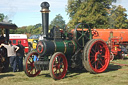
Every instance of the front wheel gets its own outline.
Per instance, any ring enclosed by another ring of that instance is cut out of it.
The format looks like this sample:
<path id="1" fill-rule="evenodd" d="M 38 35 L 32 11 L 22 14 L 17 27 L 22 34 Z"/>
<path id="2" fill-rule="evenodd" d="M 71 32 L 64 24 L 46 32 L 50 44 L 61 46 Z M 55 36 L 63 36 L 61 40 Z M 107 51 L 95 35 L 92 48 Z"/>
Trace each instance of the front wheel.
<path id="1" fill-rule="evenodd" d="M 25 62 L 24 69 L 26 75 L 30 77 L 34 77 L 38 75 L 41 71 L 36 69 L 34 65 L 34 62 L 37 61 L 38 61 L 39 56 L 37 52 L 30 52 L 30 54 L 29 52 L 25 58 Z"/>
<path id="2" fill-rule="evenodd" d="M 86 45 L 84 49 L 83 59 L 83 63 L 85 67 L 85 70 L 86 68 L 88 72 L 89 71 L 92 73 L 100 73 L 106 70 L 109 64 L 110 58 L 110 54 L 109 49 L 107 45 L 103 40 L 99 39 L 95 39 L 91 40 L 91 42 L 88 42 L 90 43 Z"/>
<path id="3" fill-rule="evenodd" d="M 60 52 L 55 52 L 57 53 L 54 53 L 50 60 L 49 67 L 50 74 L 53 79 L 58 80 L 64 78 L 66 74 L 68 66 L 67 60 L 64 54 Z"/>

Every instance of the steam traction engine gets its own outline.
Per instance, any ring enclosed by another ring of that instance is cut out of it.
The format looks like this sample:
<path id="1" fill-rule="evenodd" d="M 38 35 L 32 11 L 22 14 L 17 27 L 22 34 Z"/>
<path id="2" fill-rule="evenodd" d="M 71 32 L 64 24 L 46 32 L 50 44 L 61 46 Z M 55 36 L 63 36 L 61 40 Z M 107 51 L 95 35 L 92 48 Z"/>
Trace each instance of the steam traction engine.
<path id="1" fill-rule="evenodd" d="M 0 22 L 0 44 L 3 43 L 7 44 L 9 40 L 9 29 L 12 29 L 14 30 L 18 27 L 14 24 L 2 22 Z M 1 47 L 0 50 L 0 72 L 6 72 L 8 70 L 9 64 L 9 58 L 7 56 L 7 49 L 3 47 Z M 4 36 L 4 34 L 5 34 L 5 35 Z"/>
<path id="2" fill-rule="evenodd" d="M 26 75 L 30 77 L 34 77 L 36 76 L 43 70 L 49 69 L 51 77 L 56 80 L 64 78 L 66 74 L 67 70 L 71 71 L 75 69 L 83 69 L 83 68 L 92 73 L 100 73 L 106 70 L 108 66 L 110 58 L 110 55 L 109 50 L 107 45 L 103 40 L 99 39 L 92 39 L 93 34 L 90 28 L 87 24 L 80 23 L 75 27 L 73 36 L 69 33 L 68 32 L 67 36 L 63 33 L 60 32 L 58 28 L 54 27 L 53 28 L 50 32 L 51 33 L 48 33 L 49 7 L 49 3 L 48 2 L 44 2 L 41 4 L 42 10 L 41 8 L 42 16 L 43 35 L 43 40 L 40 40 L 37 45 L 36 51 L 31 51 L 33 52 L 28 53 L 25 59 L 25 64 L 24 68 Z M 88 30 L 84 32 L 84 28 L 88 28 Z M 79 28 L 80 30 L 77 29 Z"/>
<path id="3" fill-rule="evenodd" d="M 95 29 L 95 32 L 96 30 L 98 34 L 96 35 L 98 36 L 93 36 L 93 39 L 99 39 L 99 38 L 104 40 L 108 45 L 108 46 L 110 49 L 110 60 L 116 59 L 120 58 L 118 59 L 123 59 L 123 58 L 128 56 L 128 36 L 126 36 L 128 33 L 128 29 Z"/>

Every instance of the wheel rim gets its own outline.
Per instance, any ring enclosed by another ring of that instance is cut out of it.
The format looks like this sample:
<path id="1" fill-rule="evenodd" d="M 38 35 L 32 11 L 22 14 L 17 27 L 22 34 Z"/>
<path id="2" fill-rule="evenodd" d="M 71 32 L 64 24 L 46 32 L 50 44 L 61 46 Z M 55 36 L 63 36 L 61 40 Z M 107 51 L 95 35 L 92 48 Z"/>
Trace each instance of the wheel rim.
<path id="1" fill-rule="evenodd" d="M 67 71 L 68 63 L 67 65 L 67 60 L 65 56 L 62 54 L 60 53 L 56 55 L 55 56 L 53 60 L 52 67 L 52 73 L 55 79 L 61 79 L 65 77 Z"/>
<path id="2" fill-rule="evenodd" d="M 37 76 L 40 72 L 40 70 L 37 70 L 34 65 L 34 62 L 38 60 L 38 54 L 35 52 L 34 52 L 30 54 L 27 59 L 26 64 L 26 70 L 27 74 L 31 77 Z M 35 57 L 36 55 L 36 59 Z"/>
<path id="3" fill-rule="evenodd" d="M 97 41 L 93 43 L 89 51 L 90 52 L 89 55 L 89 63 L 93 71 L 96 71 L 94 72 L 99 73 L 105 71 L 108 66 L 110 58 L 109 50 L 107 46 L 107 44 L 102 41 Z"/>

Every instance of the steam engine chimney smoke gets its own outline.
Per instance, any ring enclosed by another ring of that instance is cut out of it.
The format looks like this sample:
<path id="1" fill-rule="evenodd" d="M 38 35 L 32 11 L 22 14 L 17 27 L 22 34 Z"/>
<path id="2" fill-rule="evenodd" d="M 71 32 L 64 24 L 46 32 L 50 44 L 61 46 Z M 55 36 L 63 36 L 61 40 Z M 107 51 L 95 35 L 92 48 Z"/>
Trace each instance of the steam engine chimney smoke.
<path id="1" fill-rule="evenodd" d="M 49 8 L 50 6 L 48 2 L 42 2 L 41 5 L 42 10 L 41 8 L 42 18 L 42 29 L 44 37 L 48 38 L 47 37 L 47 36 L 49 28 L 49 12 L 50 12 Z"/>

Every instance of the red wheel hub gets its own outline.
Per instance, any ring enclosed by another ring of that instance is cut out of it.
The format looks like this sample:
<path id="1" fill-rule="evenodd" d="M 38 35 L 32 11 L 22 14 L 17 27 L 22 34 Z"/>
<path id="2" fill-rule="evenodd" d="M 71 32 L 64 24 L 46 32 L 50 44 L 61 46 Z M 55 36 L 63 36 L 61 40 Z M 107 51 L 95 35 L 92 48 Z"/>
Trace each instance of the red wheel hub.
<path id="1" fill-rule="evenodd" d="M 95 57 L 95 61 L 99 60 L 101 56 L 101 53 L 100 52 L 96 52 Z"/>

